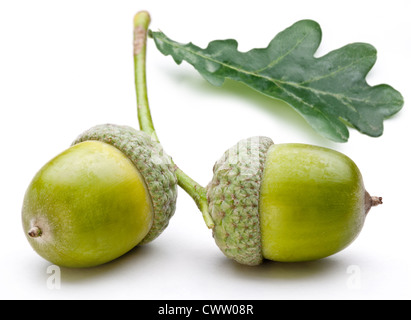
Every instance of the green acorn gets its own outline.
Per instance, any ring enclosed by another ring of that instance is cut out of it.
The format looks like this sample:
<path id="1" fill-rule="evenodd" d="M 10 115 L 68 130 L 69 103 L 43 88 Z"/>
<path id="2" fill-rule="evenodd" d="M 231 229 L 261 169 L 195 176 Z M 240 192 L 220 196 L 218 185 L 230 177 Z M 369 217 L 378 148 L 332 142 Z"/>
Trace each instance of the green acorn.
<path id="1" fill-rule="evenodd" d="M 214 223 L 213 232 L 216 243 L 226 256 L 242 264 L 249 265 L 258 265 L 265 259 L 287 262 L 307 261 L 327 257 L 347 247 L 360 233 L 367 214 L 371 207 L 383 203 L 380 197 L 371 197 L 365 189 L 360 171 L 352 160 L 340 153 L 330 149 L 304 144 L 274 144 L 271 139 L 264 137 L 254 137 L 242 141 L 225 152 L 224 156 L 214 165 L 214 177 L 207 187 L 207 198 L 210 215 Z"/>
<path id="2" fill-rule="evenodd" d="M 74 141 L 71 147 L 47 163 L 34 177 L 25 194 L 22 212 L 23 227 L 28 240 L 37 253 L 54 264 L 69 267 L 88 267 L 100 265 L 121 256 L 136 246 L 151 242 L 161 234 L 167 226 L 176 209 L 177 185 L 176 168 L 171 159 L 164 151 L 152 126 L 146 127 L 151 120 L 146 91 L 145 60 L 147 30 L 150 18 L 146 11 L 136 14 L 134 21 L 134 57 L 139 123 L 141 131 L 136 130 L 131 127 L 108 124 L 95 126 L 82 134 Z"/>
<path id="3" fill-rule="evenodd" d="M 124 254 L 139 244 L 144 244 L 153 240 L 163 232 L 175 211 L 177 194 L 177 181 L 171 159 L 163 150 L 160 144 L 152 140 L 148 134 L 130 127 L 107 124 L 96 126 L 85 132 L 77 138 L 71 147 L 57 156 L 49 162 L 35 175 L 26 192 L 22 212 L 23 227 L 28 240 L 36 252 L 44 258 L 57 265 L 69 267 L 89 267 L 103 264 Z"/>

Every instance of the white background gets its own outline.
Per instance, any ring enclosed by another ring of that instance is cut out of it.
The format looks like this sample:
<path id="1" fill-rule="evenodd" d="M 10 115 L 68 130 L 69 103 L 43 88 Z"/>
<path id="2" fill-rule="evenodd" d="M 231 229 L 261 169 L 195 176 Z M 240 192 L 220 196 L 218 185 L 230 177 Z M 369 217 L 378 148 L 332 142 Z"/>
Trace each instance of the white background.
<path id="1" fill-rule="evenodd" d="M 0 177 L 0 299 L 409 299 L 411 295 L 411 253 L 410 166 L 410 79 L 410 22 L 411 2 L 406 0 L 378 1 L 258 1 L 202 1 L 104 0 L 38 1 L 1 0 L 0 5 L 0 129 L 1 136 Z M 267 262 L 258 267 L 244 267 L 230 261 L 220 252 L 193 201 L 180 189 L 176 213 L 166 231 L 155 241 L 103 266 L 87 269 L 61 269 L 61 288 L 52 290 L 47 284 L 49 263 L 38 256 L 30 247 L 23 234 L 20 215 L 24 192 L 35 173 L 50 159 L 68 147 L 78 134 L 96 124 L 108 123 L 125 124 L 137 127 L 132 51 L 132 20 L 135 13 L 144 8 L 152 15 L 151 29 L 160 29 L 173 39 L 205 47 L 210 40 L 232 38 L 239 40 L 239 50 L 245 51 L 255 47 L 265 47 L 275 35 L 298 20 L 309 18 L 319 22 L 323 31 L 323 40 L 316 56 L 320 56 L 351 42 L 372 43 L 378 50 L 378 61 L 366 79 L 370 85 L 388 83 L 401 92 L 406 100 L 402 111 L 385 122 L 385 132 L 381 138 L 371 138 L 350 129 L 350 142 L 343 144 L 330 142 L 317 135 L 292 108 L 263 96 L 242 85 L 230 81 L 220 88 L 211 86 L 188 64 L 177 66 L 171 58 L 160 54 L 150 39 L 147 65 L 149 98 L 156 129 L 163 146 L 181 168 L 204 186 L 211 179 L 213 164 L 225 150 L 243 138 L 256 135 L 269 135 L 276 143 L 299 142 L 329 147 L 341 151 L 353 159 L 361 170 L 369 193 L 384 197 L 384 204 L 372 210 L 358 239 L 344 251 L 320 261 L 290 264 Z"/>

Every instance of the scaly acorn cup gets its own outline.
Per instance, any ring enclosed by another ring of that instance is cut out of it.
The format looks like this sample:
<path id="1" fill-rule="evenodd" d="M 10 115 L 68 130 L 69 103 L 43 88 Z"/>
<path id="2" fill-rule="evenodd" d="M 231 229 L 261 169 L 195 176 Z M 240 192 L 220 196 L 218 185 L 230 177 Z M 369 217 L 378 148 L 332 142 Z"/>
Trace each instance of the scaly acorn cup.
<path id="1" fill-rule="evenodd" d="M 138 131 L 131 127 L 106 124 L 93 127 L 85 132 L 77 138 L 73 145 L 86 141 L 100 141 L 113 146 L 122 152 L 135 166 L 142 176 L 146 184 L 152 203 L 154 217 L 152 227 L 148 233 L 139 244 L 145 244 L 152 241 L 160 235 L 168 225 L 170 219 L 173 215 L 176 208 L 177 192 L 177 179 L 174 172 L 175 170 L 171 159 L 165 152 L 160 144 L 152 139 L 149 135 L 142 131 Z"/>
<path id="2" fill-rule="evenodd" d="M 352 160 L 343 154 L 330 149 L 304 144 L 274 144 L 271 139 L 264 137 L 254 137 L 242 141 L 228 150 L 215 165 L 213 178 L 207 187 L 207 196 L 210 214 L 214 222 L 213 233 L 216 243 L 226 256 L 242 264 L 251 266 L 261 264 L 264 259 L 286 262 L 306 261 L 320 259 L 331 255 L 347 247 L 358 235 L 362 228 L 367 214 L 371 207 L 383 203 L 380 197 L 371 197 L 365 189 L 360 171 Z"/>
<path id="3" fill-rule="evenodd" d="M 176 208 L 177 188 L 176 168 L 171 159 L 163 150 L 152 126 L 146 127 L 151 120 L 146 93 L 145 64 L 145 49 L 149 15 L 144 11 L 137 14 L 134 21 L 134 51 L 135 73 L 140 131 L 130 127 L 107 124 L 93 127 L 79 136 L 70 148 L 60 154 L 46 164 L 34 177 L 25 194 L 22 212 L 23 227 L 28 240 L 37 253 L 54 264 L 69 267 L 90 267 L 102 264 L 119 257 L 138 245 L 148 243 L 160 235 L 166 227 Z"/>
<path id="4" fill-rule="evenodd" d="M 147 134 L 129 127 L 108 124 L 96 126 L 85 132 L 77 138 L 71 147 L 57 156 L 45 165 L 35 176 L 26 191 L 22 212 L 23 227 L 28 240 L 36 252 L 45 259 L 60 266 L 71 267 L 92 267 L 108 262 L 124 254 L 139 244 L 145 244 L 155 239 L 166 227 L 175 210 L 177 193 L 177 181 L 170 157 L 165 154 L 161 146 Z"/>

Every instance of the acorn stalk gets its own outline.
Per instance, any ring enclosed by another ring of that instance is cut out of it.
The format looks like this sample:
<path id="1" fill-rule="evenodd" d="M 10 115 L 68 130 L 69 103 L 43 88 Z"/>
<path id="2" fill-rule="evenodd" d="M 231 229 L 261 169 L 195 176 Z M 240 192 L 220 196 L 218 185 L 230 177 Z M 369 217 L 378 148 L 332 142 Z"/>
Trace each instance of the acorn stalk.
<path id="1" fill-rule="evenodd" d="M 139 120 L 140 129 L 150 135 L 155 141 L 160 142 L 156 133 L 151 115 L 149 104 L 147 91 L 146 70 L 146 48 L 147 44 L 148 28 L 151 21 L 150 14 L 146 11 L 140 11 L 135 15 L 134 22 L 134 60 L 135 82 L 137 101 L 138 120 Z M 187 175 L 173 162 L 173 163 L 179 186 L 192 197 L 200 211 L 202 212 L 203 218 L 208 228 L 214 228 L 214 223 L 209 213 L 206 193 L 206 189 Z"/>

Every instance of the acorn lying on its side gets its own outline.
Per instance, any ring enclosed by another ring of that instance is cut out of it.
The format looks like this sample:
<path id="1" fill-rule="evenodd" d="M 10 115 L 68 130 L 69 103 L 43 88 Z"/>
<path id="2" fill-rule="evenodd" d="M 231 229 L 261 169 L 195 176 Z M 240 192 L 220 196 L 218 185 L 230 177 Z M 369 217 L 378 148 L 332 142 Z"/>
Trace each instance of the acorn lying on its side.
<path id="1" fill-rule="evenodd" d="M 264 137 L 254 137 L 242 141 L 228 150 L 215 165 L 213 178 L 207 187 L 207 195 L 210 213 L 215 225 L 213 231 L 215 241 L 225 255 L 245 265 L 258 265 L 265 259 L 287 262 L 314 260 L 329 256 L 347 247 L 360 234 L 366 215 L 371 207 L 382 203 L 382 198 L 371 197 L 364 187 L 361 174 L 354 162 L 346 156 L 334 150 L 310 145 L 298 144 L 273 144 L 271 139 Z"/>

